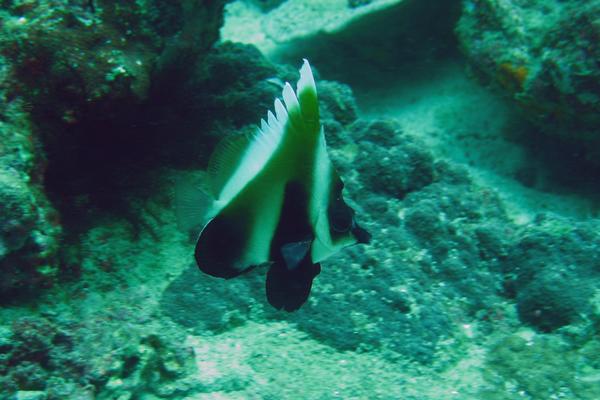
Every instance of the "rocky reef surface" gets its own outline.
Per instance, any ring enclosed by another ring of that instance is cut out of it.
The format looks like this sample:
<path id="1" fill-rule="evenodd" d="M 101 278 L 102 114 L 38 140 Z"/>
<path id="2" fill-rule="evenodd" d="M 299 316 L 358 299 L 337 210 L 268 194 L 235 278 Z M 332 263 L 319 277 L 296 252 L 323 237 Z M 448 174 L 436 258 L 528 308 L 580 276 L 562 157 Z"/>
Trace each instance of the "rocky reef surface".
<path id="1" fill-rule="evenodd" d="M 51 284 L 57 273 L 56 257 L 61 230 L 61 226 L 58 213 L 48 200 L 43 188 L 46 159 L 38 137 L 25 112 L 22 104 L 11 104 L 5 97 L 0 100 L 0 267 L 2 278 L 0 282 L 0 298 L 6 301 L 9 297 L 41 287 L 46 287 Z"/>
<path id="2" fill-rule="evenodd" d="M 456 30 L 462 48 L 469 61 L 487 79 L 494 82 L 513 98 L 522 109 L 524 115 L 549 135 L 556 135 L 575 143 L 581 143 L 586 150 L 588 158 L 596 163 L 600 160 L 597 149 L 600 138 L 600 79 L 597 61 L 600 57 L 600 1 L 518 1 L 478 0 L 463 2 L 463 11 Z"/>
<path id="3" fill-rule="evenodd" d="M 88 207 L 91 186 L 106 190 L 106 177 L 116 175 L 119 161 L 129 153 L 135 155 L 135 147 L 144 136 L 151 136 L 150 128 L 133 125 L 164 90 L 160 80 L 182 69 L 179 58 L 183 53 L 191 66 L 216 40 L 222 19 L 222 2 L 211 2 L 210 6 L 193 2 L 171 5 L 156 1 L 140 2 L 123 6 L 110 2 L 36 2 L 6 1 L 0 10 L 3 23 L 0 38 L 0 139 L 0 173 L 2 184 L 0 188 L 0 268 L 2 275 L 0 295 L 4 302 L 27 291 L 50 285 L 61 271 L 56 257 L 62 230 L 62 218 L 69 218 L 66 209 Z M 47 200 L 54 195 L 53 203 Z"/>
<path id="4" fill-rule="evenodd" d="M 270 62 L 252 44 L 216 43 L 224 4 L 211 1 L 173 3 L 151 0 L 119 4 L 102 1 L 61 2 L 4 1 L 0 42 L 0 388 L 0 399 L 137 399 L 348 398 L 408 399 L 479 398 L 499 399 L 598 398 L 600 334 L 600 253 L 597 216 L 575 217 L 533 207 L 525 213 L 510 200 L 536 188 L 523 188 L 507 197 L 513 186 L 495 184 L 479 173 L 475 162 L 464 163 L 440 151 L 415 125 L 396 117 L 363 115 L 350 85 L 330 80 L 314 65 L 329 150 L 359 221 L 373 236 L 372 245 L 350 247 L 325 261 L 308 303 L 295 314 L 274 311 L 264 299 L 264 273 L 260 268 L 232 281 L 217 280 L 199 273 L 192 258 L 196 230 L 178 227 L 171 192 L 176 181 L 184 177 L 202 182 L 209 153 L 221 137 L 251 130 L 281 91 L 279 82 L 297 79 L 297 65 Z M 541 2 L 463 1 L 460 19 L 446 21 L 439 35 L 450 36 L 455 25 L 468 61 L 475 64 L 495 44 L 503 54 L 516 54 L 509 38 L 494 43 L 489 25 L 530 38 L 542 36 L 507 28 L 509 6 L 522 10 L 521 19 L 537 15 Z M 494 54 L 481 70 L 515 96 L 517 106 L 543 80 L 540 69 L 531 69 L 518 87 L 519 63 Z M 434 51 L 428 46 L 437 35 L 405 38 L 429 49 L 402 52 L 436 65 L 459 53 L 439 50 L 453 45 L 447 40 Z M 301 1 L 246 1 L 264 13 L 282 13 Z M 437 140 L 459 146 L 448 118 L 437 118 Z M 396 11 L 417 22 L 427 7 L 408 1 Z M 468 42 L 477 28 L 484 37 L 480 53 L 474 53 Z M 545 14 L 561 19 L 556 12 L 572 4 L 547 2 Z M 371 2 L 350 1 L 337 4 L 352 13 Z M 585 108 L 581 119 L 569 116 L 577 126 L 594 128 Z M 576 14 L 591 20 L 595 2 L 590 2 Z M 389 9 L 372 6 L 368 18 L 388 15 Z M 548 125 L 551 112 L 540 112 L 535 124 Z M 506 24 L 474 25 L 478 18 L 491 23 L 494 14 Z M 571 94 L 564 95 L 574 110 L 583 106 Z M 525 50 L 520 61 L 529 68 L 534 62 Z M 486 152 L 500 151 L 493 141 Z M 554 108 L 551 95 L 544 104 Z"/>

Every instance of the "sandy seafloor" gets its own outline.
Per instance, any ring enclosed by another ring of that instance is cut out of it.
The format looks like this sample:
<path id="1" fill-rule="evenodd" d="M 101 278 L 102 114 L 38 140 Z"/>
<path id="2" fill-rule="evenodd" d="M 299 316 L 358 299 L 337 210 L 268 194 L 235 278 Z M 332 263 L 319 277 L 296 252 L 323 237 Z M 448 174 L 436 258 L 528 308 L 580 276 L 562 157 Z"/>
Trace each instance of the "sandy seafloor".
<path id="1" fill-rule="evenodd" d="M 134 235 L 127 221 L 109 215 L 81 236 L 81 247 L 87 255 L 81 280 L 48 290 L 36 303 L 0 309 L 2 321 L 30 314 L 51 317 L 76 325 L 82 353 L 95 356 L 99 372 L 122 368 L 123 354 L 137 353 L 139 366 L 132 375 L 110 378 L 100 399 L 157 399 L 162 398 L 215 399 L 541 399 L 593 398 L 599 391 L 592 389 L 600 384 L 600 369 L 586 362 L 598 344 L 597 336 L 587 342 L 585 354 L 566 343 L 559 333 L 542 334 L 519 322 L 514 302 L 503 303 L 493 330 L 476 318 L 450 319 L 452 334 L 437 343 L 433 362 L 422 364 L 398 357 L 385 357 L 376 349 L 340 350 L 308 335 L 291 321 L 268 319 L 251 313 L 237 323 L 235 312 L 228 311 L 228 328 L 223 332 L 204 332 L 180 325 L 162 311 L 160 303 L 165 289 L 190 266 L 193 243 L 178 227 L 168 192 L 169 179 L 156 176 L 157 194 L 137 204 L 141 227 Z M 510 220 L 517 226 L 529 225 L 541 211 L 578 221 L 597 216 L 593 200 L 561 186 L 545 191 L 525 187 L 511 177 L 536 152 L 510 139 L 505 131 L 523 129 L 526 125 L 509 101 L 496 91 L 477 82 L 461 58 L 453 55 L 442 61 L 416 60 L 399 73 L 383 73 L 363 59 L 347 70 L 328 76 L 327 65 L 320 64 L 318 55 L 311 61 L 322 77 L 346 82 L 353 89 L 361 118 L 396 118 L 405 134 L 419 138 L 437 158 L 465 167 L 478 186 L 494 188 L 504 203 Z M 259 23 L 250 17 L 254 27 L 241 23 L 249 17 L 245 10 L 232 7 L 222 32 L 222 40 L 242 40 L 262 46 Z M 299 60 L 272 44 L 263 46 L 264 54 L 274 62 L 299 65 Z M 152 378 L 158 369 L 168 369 L 169 361 L 185 372 L 177 378 Z M 511 365 L 499 355 L 499 347 L 512 347 L 524 359 Z M 173 348 L 186 349 L 187 361 L 173 361 L 168 354 Z M 43 392 L 22 392 L 19 399 L 43 399 Z M 92 390 L 69 395 L 78 399 L 93 399 Z M 150 345 L 141 338 L 160 336 L 161 346 Z M 371 78 L 367 83 L 355 71 L 359 68 Z M 350 57 L 342 62 L 351 66 L 355 61 Z M 202 301 L 212 302 L 211 294 Z M 494 362 L 504 365 L 495 369 Z"/>

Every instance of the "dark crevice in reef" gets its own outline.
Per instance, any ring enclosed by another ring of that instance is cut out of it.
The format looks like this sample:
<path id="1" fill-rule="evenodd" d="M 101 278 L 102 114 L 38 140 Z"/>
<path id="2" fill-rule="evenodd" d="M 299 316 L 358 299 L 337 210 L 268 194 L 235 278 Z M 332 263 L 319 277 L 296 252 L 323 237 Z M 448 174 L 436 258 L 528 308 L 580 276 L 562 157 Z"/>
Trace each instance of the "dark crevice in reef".
<path id="1" fill-rule="evenodd" d="M 156 167 L 203 164 L 203 153 L 197 151 L 201 141 L 211 146 L 204 129 L 208 116 L 181 99 L 174 104 L 181 87 L 203 62 L 209 50 L 217 40 L 222 20 L 224 1 L 199 2 L 186 0 L 181 2 L 132 2 L 116 5 L 111 2 L 95 2 L 96 7 L 64 2 L 50 8 L 35 4 L 24 7 L 6 2 L 6 12 L 23 18 L 26 22 L 11 30 L 11 34 L 0 45 L 0 52 L 10 63 L 11 82 L 3 87 L 8 100 L 23 99 L 36 135 L 42 143 L 45 162 L 40 167 L 45 192 L 59 211 L 61 225 L 66 228 L 81 227 L 95 210 L 120 213 L 127 208 L 127 197 L 142 195 L 156 189 L 150 178 Z"/>
<path id="2" fill-rule="evenodd" d="M 75 123 L 62 123 L 38 117 L 34 118 L 41 132 L 47 160 L 45 179 L 45 188 L 51 200 L 59 210 L 64 228 L 85 228 L 95 214 L 108 212 L 117 215 L 133 216 L 128 201 L 133 197 L 141 198 L 148 197 L 156 188 L 157 182 L 153 182 L 153 177 L 158 167 L 165 166 L 179 167 L 206 164 L 201 150 L 208 137 L 201 133 L 206 124 L 204 115 L 200 114 L 193 118 L 188 115 L 174 115 L 172 111 L 172 103 L 165 103 L 157 96 L 142 104 L 132 104 L 116 103 L 109 106 L 96 105 L 82 112 L 82 117 Z M 111 113 L 103 113 L 102 109 L 108 109 Z"/>
<path id="3" fill-rule="evenodd" d="M 265 81 L 278 73 L 253 46 L 226 43 L 216 47 L 196 63 L 190 59 L 190 65 L 184 69 L 164 68 L 153 76 L 147 98 L 142 101 L 128 98 L 90 104 L 75 104 L 79 118 L 75 121 L 65 121 L 45 111 L 50 109 L 38 103 L 33 111 L 34 120 L 40 131 L 48 163 L 45 176 L 45 190 L 60 212 L 63 224 L 67 230 L 82 231 L 97 216 L 108 213 L 135 220 L 130 199 L 145 199 L 157 190 L 156 172 L 166 167 L 180 169 L 196 169 L 205 167 L 213 147 L 221 137 L 249 124 L 256 124 L 256 118 L 271 105 L 277 87 Z"/>
<path id="4" fill-rule="evenodd" d="M 174 128 L 161 112 L 157 112 L 147 105 L 121 106 L 114 105 L 115 115 L 103 115 L 92 108 L 75 124 L 61 124 L 48 125 L 45 120 L 40 122 L 48 164 L 45 177 L 45 186 L 48 194 L 58 208 L 63 219 L 63 223 L 68 226 L 70 217 L 78 218 L 77 214 L 88 212 L 93 209 L 121 212 L 126 208 L 125 200 L 138 189 L 150 186 L 144 179 L 152 169 L 159 165 L 160 160 L 168 158 L 178 139 L 185 140 L 170 130 Z"/>

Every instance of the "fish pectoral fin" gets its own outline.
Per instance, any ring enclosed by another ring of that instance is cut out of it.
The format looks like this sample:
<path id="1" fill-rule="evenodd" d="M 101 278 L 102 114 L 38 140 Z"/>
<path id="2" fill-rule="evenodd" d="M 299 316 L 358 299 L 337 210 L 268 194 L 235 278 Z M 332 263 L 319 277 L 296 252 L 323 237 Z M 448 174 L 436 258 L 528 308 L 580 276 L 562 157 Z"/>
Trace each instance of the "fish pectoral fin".
<path id="1" fill-rule="evenodd" d="M 184 176 L 179 176 L 175 181 L 173 195 L 173 199 L 178 228 L 183 232 L 188 233 L 195 230 L 197 235 L 200 228 L 209 220 L 213 205 L 214 199 L 209 193 L 208 189 L 202 186 L 201 181 L 198 177 Z"/>
<path id="2" fill-rule="evenodd" d="M 296 269 L 307 255 L 311 247 L 312 239 L 288 243 L 281 246 L 281 254 L 288 270 L 292 270 Z"/>

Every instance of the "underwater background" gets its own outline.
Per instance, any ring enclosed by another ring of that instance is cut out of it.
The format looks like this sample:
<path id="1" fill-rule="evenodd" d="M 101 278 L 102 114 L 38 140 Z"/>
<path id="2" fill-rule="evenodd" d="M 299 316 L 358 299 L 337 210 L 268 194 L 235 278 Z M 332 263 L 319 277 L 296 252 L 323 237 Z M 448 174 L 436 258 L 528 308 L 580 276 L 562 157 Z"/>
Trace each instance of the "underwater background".
<path id="1" fill-rule="evenodd" d="M 153 0 L 0 0 L 0 400 L 126 399 L 600 399 L 600 0 Z M 281 82 L 296 82 L 303 57 L 310 60 L 316 80 L 329 154 L 345 184 L 345 197 L 372 238 L 370 244 L 347 247 L 324 261 L 307 303 L 293 314 L 271 308 L 264 296 L 264 270 L 258 268 L 231 281 L 201 274 L 193 258 L 198 229 L 178 220 L 173 191 L 182 180 L 203 186 L 210 155 L 221 138 L 254 130 L 281 92 Z"/>

